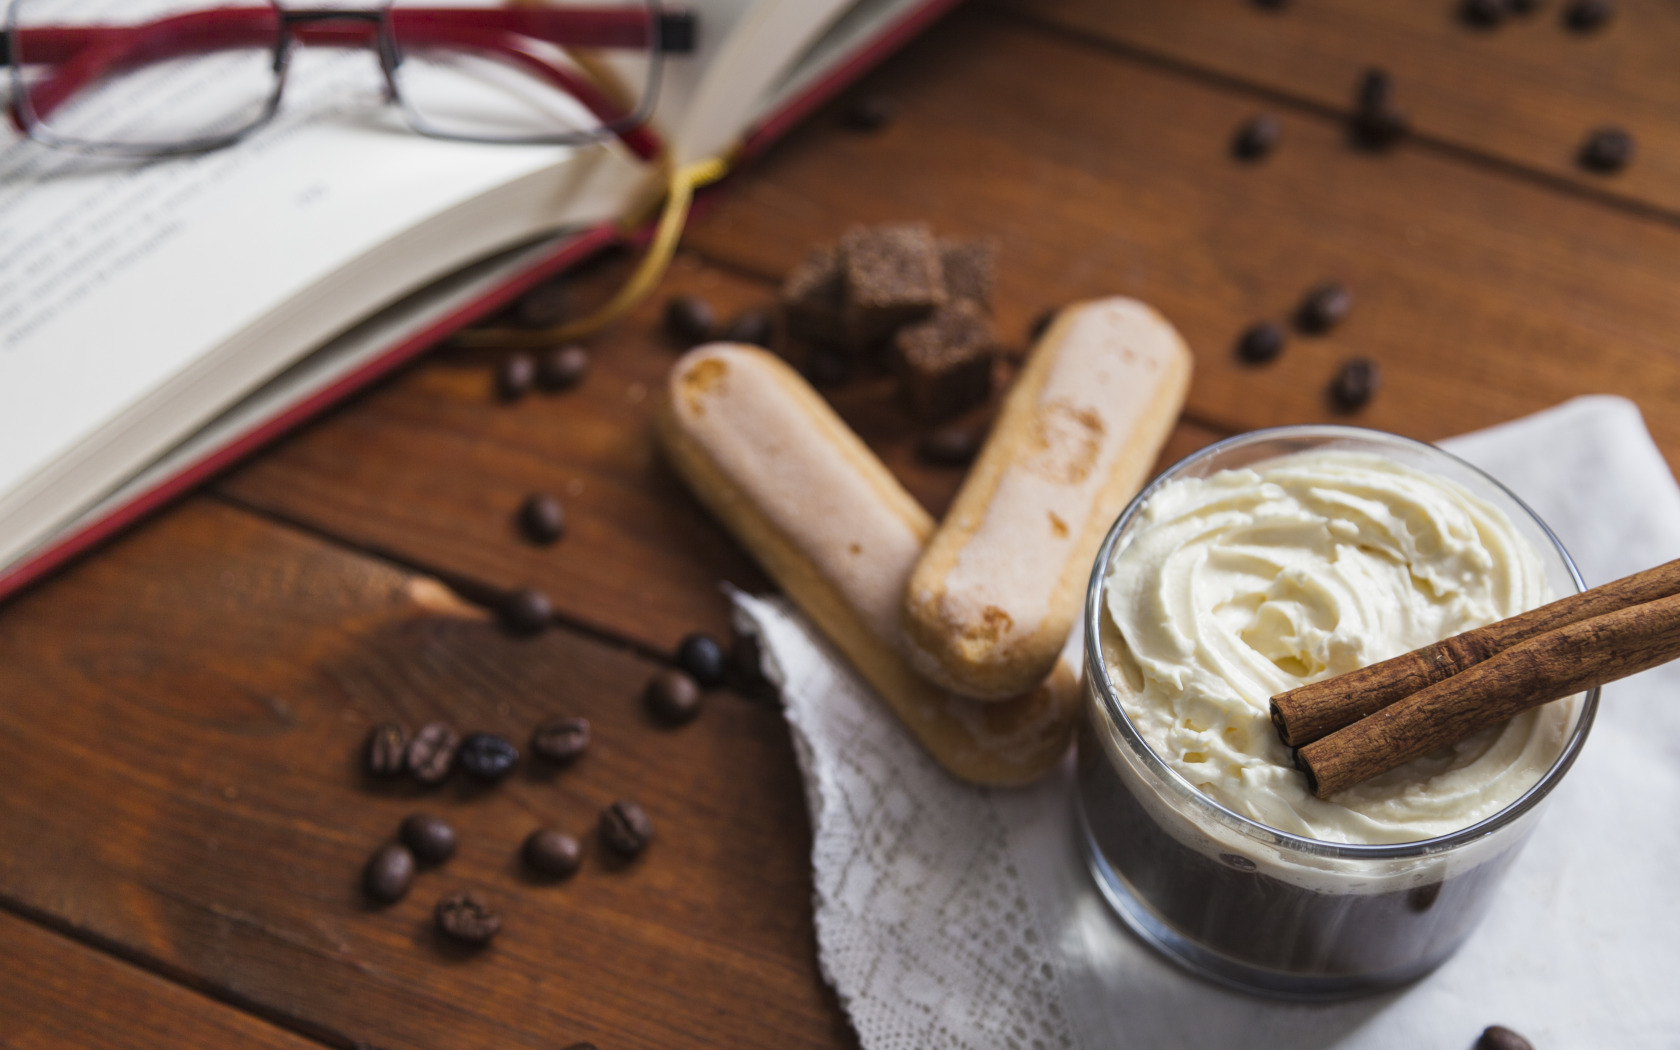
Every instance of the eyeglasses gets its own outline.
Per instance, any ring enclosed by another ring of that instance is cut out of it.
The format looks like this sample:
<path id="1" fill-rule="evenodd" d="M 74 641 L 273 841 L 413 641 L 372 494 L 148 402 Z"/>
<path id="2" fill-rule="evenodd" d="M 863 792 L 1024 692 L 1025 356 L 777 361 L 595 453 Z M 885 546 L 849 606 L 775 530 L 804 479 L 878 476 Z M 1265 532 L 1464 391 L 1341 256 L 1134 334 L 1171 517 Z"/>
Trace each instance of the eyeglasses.
<path id="1" fill-rule="evenodd" d="M 206 151 L 232 144 L 270 120 L 277 113 L 295 45 L 372 49 L 378 56 L 388 98 L 398 104 L 410 128 L 424 135 L 468 141 L 525 144 L 580 144 L 616 136 L 644 160 L 657 156 L 661 145 L 645 123 L 658 89 L 662 55 L 693 51 L 696 24 L 691 13 L 663 11 L 657 0 L 614 8 L 522 3 L 512 6 L 427 6 L 407 0 L 369 9 L 292 9 L 271 1 L 247 6 L 208 6 L 201 0 L 13 0 L 0 43 L 0 54 L 11 68 L 11 116 L 19 130 L 45 145 L 84 152 L 142 157 Z"/>

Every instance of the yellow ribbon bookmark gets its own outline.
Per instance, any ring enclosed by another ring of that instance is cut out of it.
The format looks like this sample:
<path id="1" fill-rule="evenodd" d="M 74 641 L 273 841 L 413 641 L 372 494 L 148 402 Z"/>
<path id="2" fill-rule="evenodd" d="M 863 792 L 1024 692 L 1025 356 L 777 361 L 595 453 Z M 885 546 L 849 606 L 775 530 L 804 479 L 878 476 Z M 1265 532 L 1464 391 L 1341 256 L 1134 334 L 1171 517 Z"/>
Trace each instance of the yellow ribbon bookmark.
<path id="1" fill-rule="evenodd" d="M 471 347 L 542 347 L 589 337 L 623 317 L 658 284 L 673 257 L 687 219 L 695 190 L 720 179 L 729 169 L 723 159 L 715 157 L 672 168 L 660 217 L 652 239 L 641 261 L 622 287 L 604 304 L 588 316 L 547 329 L 533 330 L 499 328 L 465 330 L 456 334 L 453 341 L 456 345 Z"/>

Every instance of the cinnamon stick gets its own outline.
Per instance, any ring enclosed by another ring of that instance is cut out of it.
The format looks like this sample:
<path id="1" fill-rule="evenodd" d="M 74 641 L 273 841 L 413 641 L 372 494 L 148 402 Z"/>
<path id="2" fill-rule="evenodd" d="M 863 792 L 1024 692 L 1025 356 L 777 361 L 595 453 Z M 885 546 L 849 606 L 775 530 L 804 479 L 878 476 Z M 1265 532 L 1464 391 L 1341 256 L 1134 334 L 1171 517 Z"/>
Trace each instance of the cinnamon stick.
<path id="1" fill-rule="evenodd" d="M 1295 751 L 1296 765 L 1306 773 L 1312 793 L 1324 799 L 1410 760 L 1456 742 L 1485 727 L 1498 724 L 1527 709 L 1643 671 L 1680 656 L 1680 595 L 1673 595 L 1570 624 L 1509 647 L 1471 667 Z"/>
<path id="2" fill-rule="evenodd" d="M 1285 745 L 1301 747 L 1479 663 L 1501 651 L 1560 627 L 1680 592 L 1680 560 L 1675 560 L 1364 668 L 1292 690 L 1272 698 L 1271 719 Z"/>

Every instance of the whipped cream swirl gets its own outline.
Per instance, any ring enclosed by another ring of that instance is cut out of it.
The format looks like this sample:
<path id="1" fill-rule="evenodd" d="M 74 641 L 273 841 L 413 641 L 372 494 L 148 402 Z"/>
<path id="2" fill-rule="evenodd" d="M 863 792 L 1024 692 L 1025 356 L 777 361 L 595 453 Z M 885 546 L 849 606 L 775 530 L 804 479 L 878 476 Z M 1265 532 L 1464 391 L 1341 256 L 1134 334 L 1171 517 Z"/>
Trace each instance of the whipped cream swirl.
<path id="1" fill-rule="evenodd" d="M 1269 697 L 1533 608 L 1550 598 L 1539 556 L 1505 514 L 1453 482 L 1377 455 L 1318 449 L 1199 479 L 1176 479 L 1152 496 L 1106 578 L 1107 611 L 1124 644 L 1106 646 L 1125 712 L 1153 749 L 1192 784 L 1229 809 L 1279 830 L 1333 842 L 1390 843 L 1433 837 L 1473 824 L 1513 802 L 1549 768 L 1563 748 L 1573 708 L 1570 702 L 1546 705 L 1323 801 L 1312 796 L 1268 719 Z"/>

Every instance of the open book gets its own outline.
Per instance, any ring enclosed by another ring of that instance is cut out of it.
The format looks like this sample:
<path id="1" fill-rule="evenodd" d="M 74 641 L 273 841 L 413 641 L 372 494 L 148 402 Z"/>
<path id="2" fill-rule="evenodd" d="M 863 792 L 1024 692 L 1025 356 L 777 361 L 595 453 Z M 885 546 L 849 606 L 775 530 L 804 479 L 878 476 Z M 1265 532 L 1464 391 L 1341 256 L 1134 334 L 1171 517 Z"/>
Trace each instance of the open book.
<path id="1" fill-rule="evenodd" d="M 293 58 L 284 106 L 272 121 L 239 144 L 213 152 L 141 162 L 103 160 L 48 149 L 7 130 L 0 139 L 0 597 L 535 283 L 614 238 L 614 222 L 654 202 L 663 186 L 660 170 L 617 141 L 578 146 L 482 144 L 422 137 L 388 118 L 378 66 L 364 52 L 305 47 Z M 694 49 L 666 56 L 652 123 L 677 164 L 729 153 L 786 127 L 948 6 L 953 0 L 694 0 Z"/>

